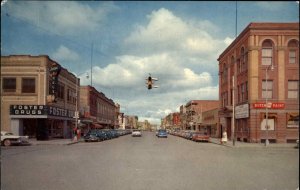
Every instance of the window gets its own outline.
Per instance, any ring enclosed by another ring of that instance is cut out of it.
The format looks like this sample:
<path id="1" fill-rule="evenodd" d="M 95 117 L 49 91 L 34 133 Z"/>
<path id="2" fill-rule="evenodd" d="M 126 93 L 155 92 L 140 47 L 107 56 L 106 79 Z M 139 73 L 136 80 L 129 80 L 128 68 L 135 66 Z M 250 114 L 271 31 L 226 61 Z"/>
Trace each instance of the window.
<path id="1" fill-rule="evenodd" d="M 245 84 L 242 84 L 241 87 L 241 101 L 244 101 L 245 99 Z"/>
<path id="2" fill-rule="evenodd" d="M 263 42 L 262 47 L 262 65 L 271 65 L 272 63 L 273 57 L 273 53 L 272 42 L 269 40 L 267 40 Z"/>
<path id="3" fill-rule="evenodd" d="M 68 102 L 76 104 L 76 94 L 75 90 L 69 89 L 67 91 L 67 100 Z"/>
<path id="4" fill-rule="evenodd" d="M 16 78 L 3 78 L 2 82 L 2 86 L 3 92 L 16 92 Z"/>
<path id="5" fill-rule="evenodd" d="M 298 50 L 299 46 L 297 41 L 295 40 L 291 40 L 288 44 L 288 63 L 291 64 L 297 64 L 298 59 L 297 58 Z"/>
<path id="6" fill-rule="evenodd" d="M 35 93 L 35 78 L 22 78 L 22 93 Z"/>
<path id="7" fill-rule="evenodd" d="M 288 98 L 291 99 L 297 99 L 298 97 L 299 81 L 288 81 Z"/>
<path id="8" fill-rule="evenodd" d="M 246 57 L 244 47 L 242 47 L 241 50 L 241 61 L 240 72 L 242 72 L 246 70 L 247 69 L 246 66 Z"/>
<path id="9" fill-rule="evenodd" d="M 273 98 L 273 81 L 271 80 L 266 80 L 268 81 L 263 80 L 262 83 L 262 98 Z"/>
<path id="10" fill-rule="evenodd" d="M 64 99 L 64 86 L 62 84 L 58 84 L 57 93 L 57 97 L 61 99 Z"/>

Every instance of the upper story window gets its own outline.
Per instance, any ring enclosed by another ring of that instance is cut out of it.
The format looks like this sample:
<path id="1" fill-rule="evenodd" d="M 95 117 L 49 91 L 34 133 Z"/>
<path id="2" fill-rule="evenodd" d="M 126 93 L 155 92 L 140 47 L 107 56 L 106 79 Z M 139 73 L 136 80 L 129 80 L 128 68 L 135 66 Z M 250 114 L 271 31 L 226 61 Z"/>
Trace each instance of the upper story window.
<path id="1" fill-rule="evenodd" d="M 299 81 L 289 80 L 288 83 L 288 98 L 291 99 L 296 99 L 298 98 L 299 86 Z"/>
<path id="2" fill-rule="evenodd" d="M 262 98 L 273 98 L 273 81 L 271 80 L 263 80 L 262 83 Z"/>
<path id="3" fill-rule="evenodd" d="M 262 44 L 262 65 L 272 65 L 273 57 L 273 45 L 271 41 L 269 40 L 265 40 Z"/>
<path id="4" fill-rule="evenodd" d="M 291 40 L 288 44 L 288 60 L 289 64 L 298 64 L 298 58 L 297 56 L 299 53 L 298 54 L 299 50 L 299 45 L 298 41 L 294 40 Z"/>
<path id="5" fill-rule="evenodd" d="M 35 93 L 36 84 L 35 83 L 35 78 L 22 78 L 22 93 Z"/>
<path id="6" fill-rule="evenodd" d="M 3 78 L 2 81 L 2 88 L 3 92 L 16 92 L 16 78 L 12 78 L 11 77 L 7 78 Z"/>
<path id="7" fill-rule="evenodd" d="M 64 85 L 60 84 L 58 84 L 57 91 L 57 97 L 63 100 L 66 98 L 64 96 L 65 94 L 64 90 L 65 91 Z"/>
<path id="8" fill-rule="evenodd" d="M 225 62 L 223 65 L 222 81 L 222 83 L 223 83 L 227 82 L 228 70 Z"/>
<path id="9" fill-rule="evenodd" d="M 247 56 L 247 52 L 245 52 L 245 48 L 243 46 L 241 49 L 241 56 L 240 61 L 241 59 L 240 63 L 241 61 L 240 72 L 246 71 L 244 70 L 247 70 L 247 61 L 248 57 Z"/>

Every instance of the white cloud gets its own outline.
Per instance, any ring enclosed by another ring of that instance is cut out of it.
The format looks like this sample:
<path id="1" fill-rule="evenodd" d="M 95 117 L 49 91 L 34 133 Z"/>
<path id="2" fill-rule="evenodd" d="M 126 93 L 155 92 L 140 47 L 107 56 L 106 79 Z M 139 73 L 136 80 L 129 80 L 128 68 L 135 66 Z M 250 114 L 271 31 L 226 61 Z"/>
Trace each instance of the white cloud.
<path id="1" fill-rule="evenodd" d="M 226 37 L 224 41 L 224 43 L 227 45 L 225 46 L 229 46 L 234 40 L 233 38 L 227 37 Z"/>
<path id="2" fill-rule="evenodd" d="M 160 122 L 160 118 L 164 117 L 170 113 L 178 111 L 180 105 L 185 104 L 190 100 L 195 99 L 218 99 L 218 86 L 214 85 L 213 78 L 218 81 L 218 76 L 213 76 L 211 72 L 218 69 L 217 59 L 219 55 L 233 40 L 229 38 L 223 39 L 218 39 L 214 38 L 208 30 L 213 30 L 218 28 L 208 21 L 197 22 L 186 19 L 180 18 L 167 9 L 162 8 L 153 12 L 147 16 L 149 22 L 144 25 L 138 25 L 132 33 L 125 39 L 123 48 L 126 49 L 125 54 L 116 57 L 115 61 L 105 66 L 96 66 L 93 68 L 94 84 L 99 90 L 114 89 L 115 101 L 126 107 L 126 111 L 131 110 L 130 114 L 134 113 L 141 118 L 146 118 L 152 121 Z M 160 88 L 147 90 L 144 78 L 148 77 L 149 72 L 154 77 L 160 78 L 156 83 Z M 88 84 L 88 80 L 82 78 L 82 82 Z M 207 31 L 205 26 L 210 26 Z"/>
<path id="3" fill-rule="evenodd" d="M 108 14 L 113 11 L 117 9 L 112 2 L 108 2 L 98 3 L 97 6 L 92 7 L 75 1 L 57 1 L 53 2 L 49 1 L 19 1 L 15 2 L 10 2 L 9 6 L 10 14 L 20 19 L 25 20 L 30 23 L 42 28 L 46 29 L 56 34 L 61 34 L 80 35 L 85 34 L 91 31 L 97 30 L 105 20 Z"/>
<path id="4" fill-rule="evenodd" d="M 55 60 L 64 61 L 78 61 L 79 57 L 79 55 L 75 52 L 62 45 L 55 51 L 57 52 L 54 52 L 52 56 Z"/>

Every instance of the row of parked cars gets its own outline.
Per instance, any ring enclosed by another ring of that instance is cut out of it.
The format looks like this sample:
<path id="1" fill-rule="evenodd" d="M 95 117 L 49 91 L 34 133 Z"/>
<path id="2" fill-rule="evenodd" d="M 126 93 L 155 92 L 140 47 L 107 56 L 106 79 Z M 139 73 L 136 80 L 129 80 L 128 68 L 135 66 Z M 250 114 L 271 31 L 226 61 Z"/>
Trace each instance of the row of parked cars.
<path id="1" fill-rule="evenodd" d="M 172 135 L 184 138 L 190 140 L 198 142 L 208 142 L 210 141 L 210 137 L 207 133 L 199 131 L 170 131 L 169 133 Z"/>
<path id="2" fill-rule="evenodd" d="M 129 130 L 123 130 L 105 129 L 91 129 L 84 137 L 84 141 L 87 142 L 97 142 L 111 139 L 116 138 L 120 136 L 127 135 L 127 134 L 131 134 L 131 131 Z"/>

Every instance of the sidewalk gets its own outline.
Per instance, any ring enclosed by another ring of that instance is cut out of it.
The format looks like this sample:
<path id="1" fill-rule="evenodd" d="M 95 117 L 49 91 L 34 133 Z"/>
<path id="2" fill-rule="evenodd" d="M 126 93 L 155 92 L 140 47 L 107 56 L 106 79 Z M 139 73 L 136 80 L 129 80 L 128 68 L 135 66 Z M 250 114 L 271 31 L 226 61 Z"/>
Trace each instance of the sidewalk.
<path id="1" fill-rule="evenodd" d="M 210 138 L 210 142 L 214 144 L 218 144 L 219 145 L 228 147 L 233 148 L 255 147 L 259 148 L 257 147 L 265 148 L 269 147 L 276 148 L 296 148 L 297 146 L 297 144 L 295 143 L 271 143 L 266 147 L 264 143 L 251 143 L 245 142 L 235 141 L 235 145 L 232 144 L 234 143 L 230 140 L 228 140 L 226 144 L 221 144 L 220 139 L 221 138 Z"/>
<path id="2" fill-rule="evenodd" d="M 83 141 L 83 139 L 79 139 L 78 141 L 74 141 L 73 139 L 54 139 L 46 140 L 42 141 L 34 139 L 29 139 L 30 144 L 33 145 L 70 145 L 78 143 Z"/>

